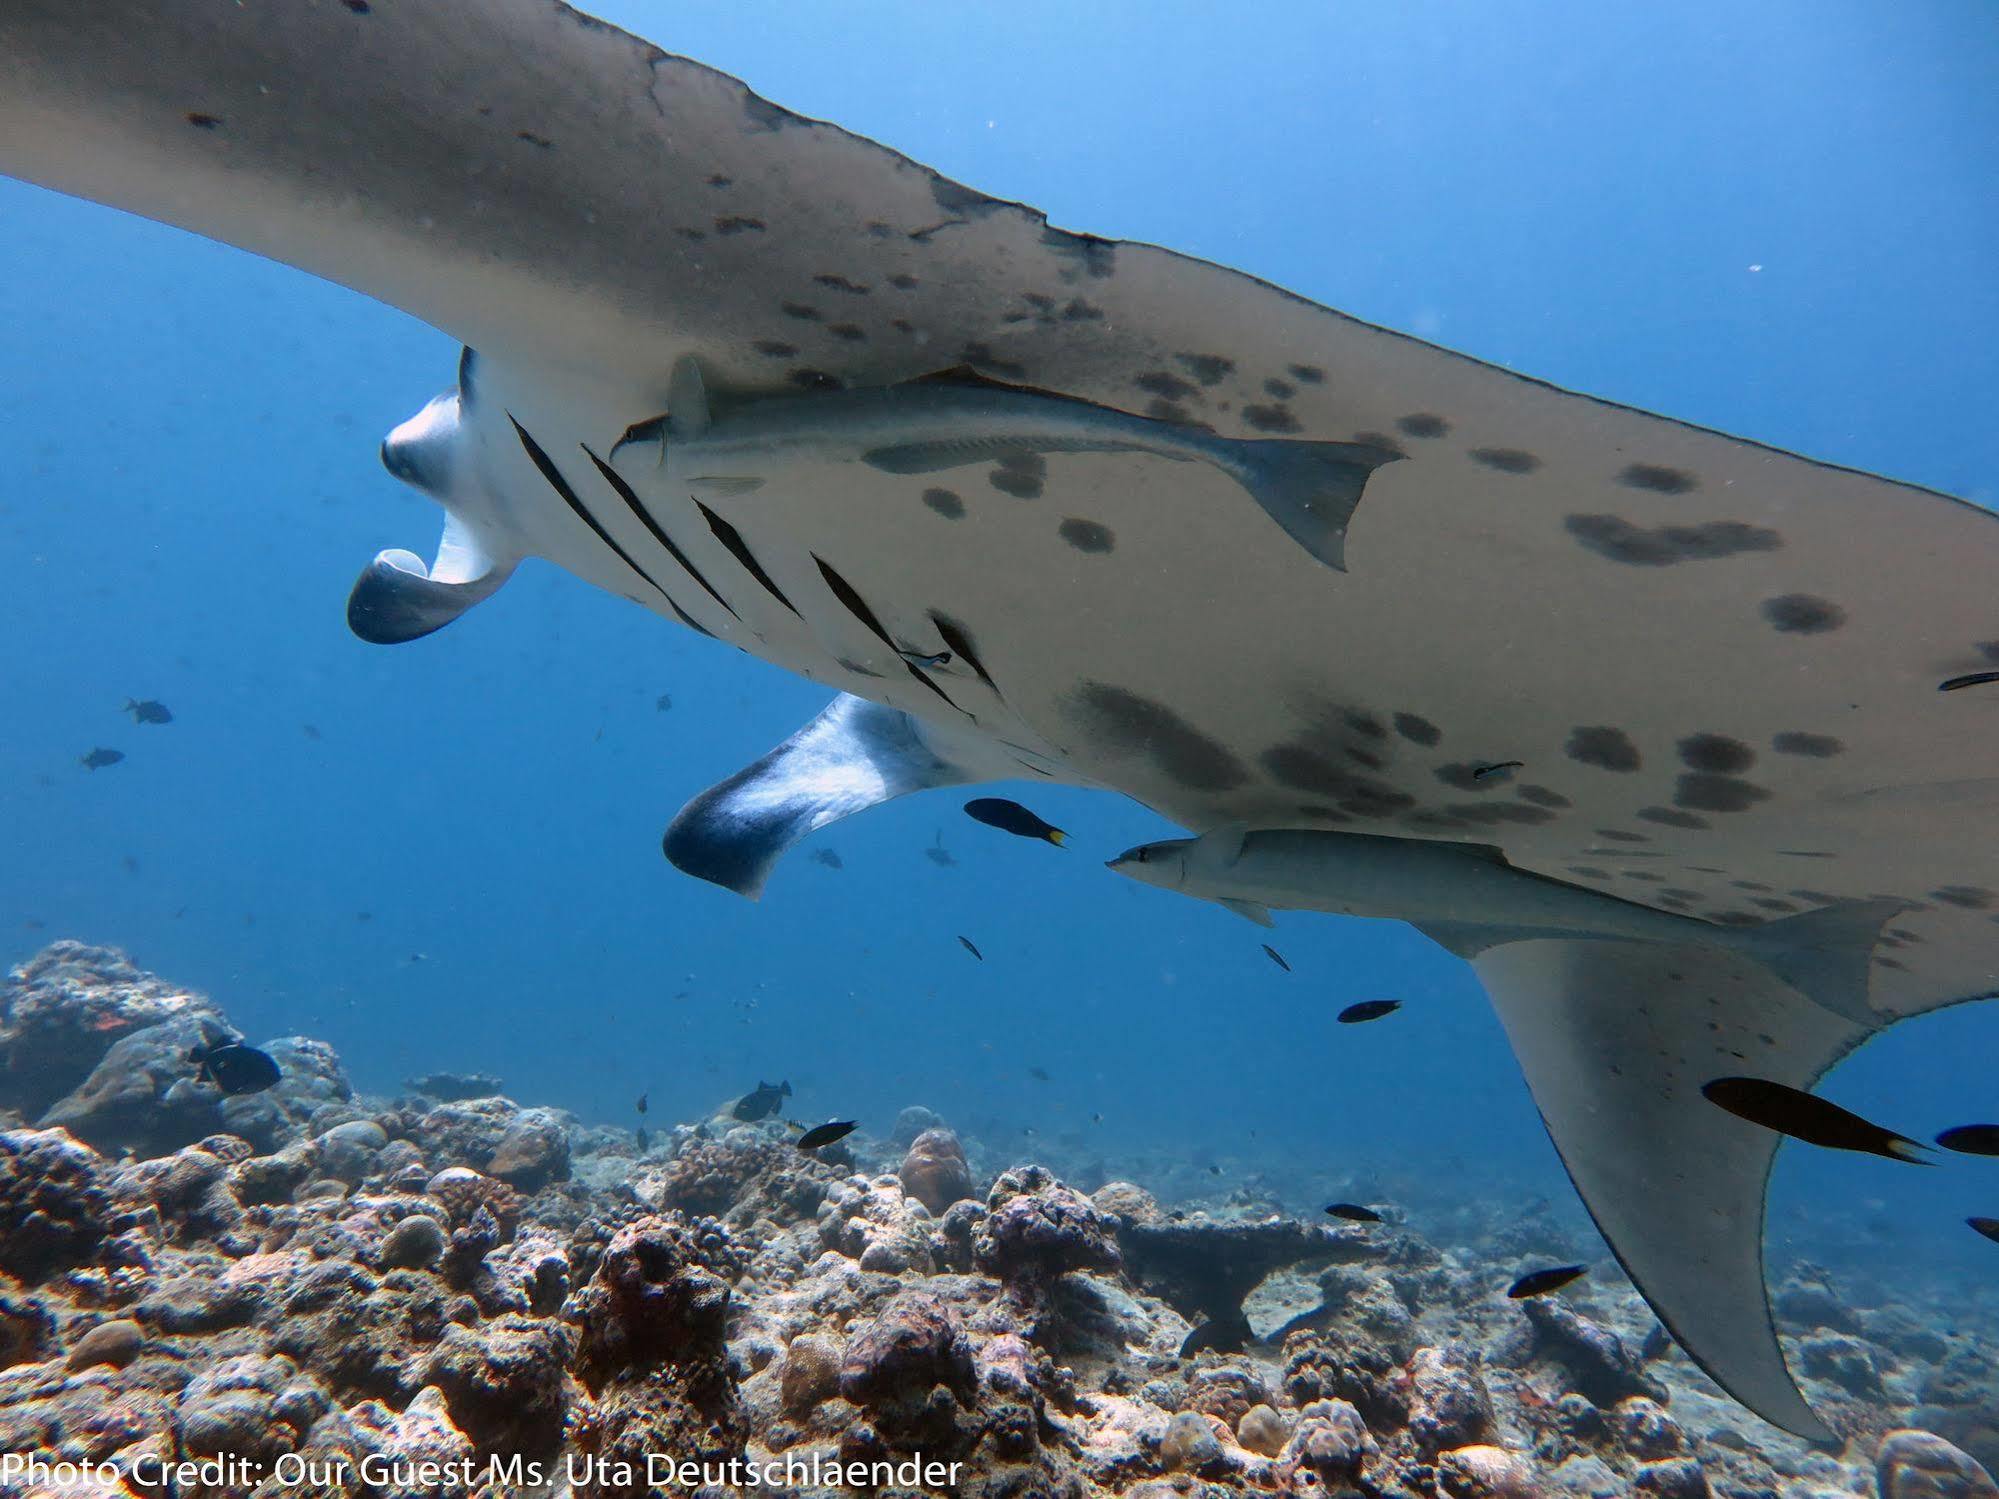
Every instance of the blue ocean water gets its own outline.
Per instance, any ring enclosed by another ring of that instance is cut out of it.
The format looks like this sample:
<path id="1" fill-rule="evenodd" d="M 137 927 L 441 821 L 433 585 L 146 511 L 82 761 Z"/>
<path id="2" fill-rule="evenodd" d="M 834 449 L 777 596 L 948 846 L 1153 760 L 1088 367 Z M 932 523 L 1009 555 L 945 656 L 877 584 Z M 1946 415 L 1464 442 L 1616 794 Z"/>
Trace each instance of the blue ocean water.
<path id="1" fill-rule="evenodd" d="M 763 751 L 822 705 L 821 691 L 536 565 L 459 626 L 395 650 L 355 642 L 340 608 L 357 569 L 382 546 L 428 547 L 438 515 L 380 470 L 377 440 L 451 379 L 457 349 L 438 333 L 338 287 L 110 212 L 0 181 L 0 620 L 8 661 L 0 751 L 0 956 L 10 961 L 63 934 L 125 946 L 143 965 L 213 993 L 253 1036 L 303 1032 L 333 1041 L 364 1088 L 444 1066 L 497 1071 L 517 1096 L 625 1124 L 641 1090 L 658 1118 L 692 1117 L 761 1078 L 792 1080 L 795 1114 L 887 1124 L 902 1104 L 925 1103 L 1026 1157 L 1072 1133 L 1119 1175 L 1172 1159 L 1210 1159 L 1236 1178 L 1308 1161 L 1422 1182 L 1567 1196 L 1499 1028 L 1469 971 L 1403 927 L 1291 915 L 1272 939 L 1296 971 L 1281 973 L 1234 917 L 1112 878 L 1099 860 L 1167 828 L 1109 795 L 1034 790 L 1034 807 L 1075 835 L 1068 851 L 1018 842 L 968 823 L 950 792 L 912 798 L 821 834 L 844 867 L 793 857 L 759 906 L 678 876 L 660 857 L 657 836 L 681 801 Z M 1992 503 L 1999 470 L 1999 199 L 1999 14 L 1969 5 L 1793 5 L 1269 6 L 1246 22 L 1190 5 L 750 8 L 629 2 L 597 8 L 635 31 L 1072 228 L 1152 241 L 1228 263 L 1346 311 L 1569 386 Z M 1827 1094 L 1915 1134 L 1999 1113 L 1999 1004 L 1911 1021 L 1834 1072 Z M 1955 1220 L 1999 1211 L 1999 1176 L 1964 1161 L 1927 1173 L 1788 1150 L 1778 1166 L 1781 1204 L 1851 1209 L 1877 1221 L 1884 1260 L 1987 1253 Z M 1382 996 L 1406 1003 L 1393 1025 L 1336 1028 L 1341 1005 Z M 166 701 L 172 726 L 136 726 L 118 710 L 128 696 Z M 99 744 L 128 757 L 98 773 L 76 763 Z"/>

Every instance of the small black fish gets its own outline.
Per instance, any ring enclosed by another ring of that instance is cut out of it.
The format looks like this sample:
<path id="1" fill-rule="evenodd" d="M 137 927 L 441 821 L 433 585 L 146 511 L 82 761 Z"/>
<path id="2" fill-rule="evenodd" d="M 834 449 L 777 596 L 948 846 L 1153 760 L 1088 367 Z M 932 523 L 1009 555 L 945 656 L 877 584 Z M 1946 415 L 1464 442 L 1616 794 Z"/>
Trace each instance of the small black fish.
<path id="1" fill-rule="evenodd" d="M 976 798 L 964 804 L 964 810 L 973 820 L 1023 838 L 1045 841 L 1058 847 L 1064 845 L 1068 835 L 1017 802 L 1001 798 Z"/>
<path id="2" fill-rule="evenodd" d="M 266 1052 L 239 1042 L 221 1042 L 205 1047 L 196 1047 L 188 1053 L 187 1060 L 195 1065 L 197 1077 L 207 1081 L 228 1097 L 267 1091 L 281 1080 L 281 1071 L 276 1061 Z"/>
<path id="3" fill-rule="evenodd" d="M 1706 1084 L 1701 1091 L 1708 1100 L 1736 1117 L 1801 1141 L 1826 1148 L 1868 1153 L 1915 1164 L 1927 1164 L 1918 1153 L 1923 1146 L 1809 1093 L 1767 1080 L 1749 1077 L 1723 1077 Z"/>
<path id="4" fill-rule="evenodd" d="M 1402 1003 L 1391 1000 L 1376 1000 L 1358 1003 L 1343 1009 L 1336 1018 L 1340 1024 L 1356 1024 L 1380 1019 L 1400 1009 Z"/>
<path id="5" fill-rule="evenodd" d="M 1329 1205 L 1325 1209 L 1326 1213 L 1337 1218 L 1358 1223 L 1379 1223 L 1384 1221 L 1381 1215 L 1359 1204 L 1341 1202 Z"/>
<path id="6" fill-rule="evenodd" d="M 1508 1288 L 1506 1295 L 1511 1299 L 1519 1300 L 1544 1295 L 1558 1290 L 1587 1274 L 1585 1266 L 1572 1265 L 1535 1271 L 1521 1277 Z"/>
<path id="7" fill-rule="evenodd" d="M 80 758 L 80 762 L 85 768 L 93 771 L 97 769 L 117 764 L 127 757 L 122 751 L 101 747 L 95 747 L 87 754 Z"/>
<path id="8" fill-rule="evenodd" d="M 792 1090 L 787 1080 L 775 1086 L 760 1080 L 756 1089 L 738 1100 L 731 1110 L 733 1118 L 747 1122 L 759 1121 L 781 1111 L 783 1098 L 791 1096 Z"/>
<path id="9" fill-rule="evenodd" d="M 661 694 L 656 698 L 655 705 L 656 712 L 663 712 L 668 711 L 674 706 L 670 694 Z"/>
<path id="10" fill-rule="evenodd" d="M 898 653 L 909 665 L 929 669 L 935 669 L 949 664 L 953 658 L 951 652 L 947 650 L 929 654 L 901 649 Z"/>
<path id="11" fill-rule="evenodd" d="M 1966 1219 L 1968 1226 L 1984 1237 L 1995 1242 L 1999 1242 L 1999 1218 L 1985 1217 L 1971 1217 Z"/>
<path id="12" fill-rule="evenodd" d="M 640 1094 L 635 1103 L 636 1112 L 642 1116 L 647 1114 L 649 1106 L 649 1090 Z"/>
<path id="13" fill-rule="evenodd" d="M 128 698 L 123 709 L 131 715 L 135 723 L 163 725 L 174 721 L 172 713 L 164 704 L 154 700 L 133 700 Z"/>
<path id="14" fill-rule="evenodd" d="M 643 1126 L 638 1126 L 634 1132 L 634 1144 L 641 1153 L 649 1149 L 651 1138 L 648 1130 Z"/>
<path id="15" fill-rule="evenodd" d="M 1029 1068 L 1028 1072 L 1031 1077 L 1042 1082 L 1052 1081 L 1050 1075 L 1044 1068 L 1037 1065 Z"/>
<path id="16" fill-rule="evenodd" d="M 1999 671 L 1984 670 L 1949 678 L 1940 683 L 1938 690 L 1944 692 L 1950 692 L 1977 685 L 1999 682 Z"/>
<path id="17" fill-rule="evenodd" d="M 1999 1157 L 1999 1124 L 1974 1124 L 1948 1129 L 1936 1137 L 1936 1144 L 1945 1149 L 1960 1153 Z"/>
<path id="18" fill-rule="evenodd" d="M 843 869 L 843 862 L 840 855 L 834 850 L 830 848 L 821 848 L 816 850 L 813 856 L 816 861 L 826 867 L 836 870 Z"/>
<path id="19" fill-rule="evenodd" d="M 832 1121 L 805 1131 L 795 1142 L 800 1151 L 809 1151 L 826 1146 L 846 1137 L 857 1128 L 857 1121 Z"/>
<path id="20" fill-rule="evenodd" d="M 1222 1174 L 1221 1169 L 1218 1165 L 1211 1165 L 1208 1168 L 1210 1174 L 1214 1176 L 1219 1176 Z"/>
<path id="21" fill-rule="evenodd" d="M 983 961 L 983 956 L 979 948 L 968 938 L 960 934 L 957 940 L 976 960 Z"/>
<path id="22" fill-rule="evenodd" d="M 934 863 L 941 867 L 950 867 L 956 864 L 954 856 L 942 845 L 941 828 L 934 835 L 933 845 L 925 849 L 925 855 Z"/>
<path id="23" fill-rule="evenodd" d="M 1205 1349 L 1221 1353 L 1240 1351 L 1257 1340 L 1253 1329 L 1240 1309 L 1212 1315 L 1189 1333 L 1179 1349 L 1180 1358 L 1190 1358 Z"/>
<path id="24" fill-rule="evenodd" d="M 1472 772 L 1472 779 L 1476 782 L 1502 776 L 1523 766 L 1524 762 L 1516 760 L 1479 765 Z"/>
<path id="25" fill-rule="evenodd" d="M 319 741 L 323 737 L 320 730 L 314 725 L 310 723 L 301 724 L 302 733 L 310 740 Z"/>
<path id="26" fill-rule="evenodd" d="M 1287 973 L 1292 972 L 1291 965 L 1270 944 L 1262 944 L 1262 951 L 1281 969 Z"/>

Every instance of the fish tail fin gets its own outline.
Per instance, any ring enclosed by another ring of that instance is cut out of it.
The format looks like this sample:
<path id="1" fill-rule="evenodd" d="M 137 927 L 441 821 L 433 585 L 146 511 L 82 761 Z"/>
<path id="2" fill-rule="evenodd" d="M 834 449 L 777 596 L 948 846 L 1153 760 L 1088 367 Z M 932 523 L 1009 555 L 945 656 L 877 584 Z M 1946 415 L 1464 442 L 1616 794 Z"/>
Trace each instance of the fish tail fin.
<path id="1" fill-rule="evenodd" d="M 1226 465 L 1269 517 L 1320 563 L 1345 572 L 1343 542 L 1371 472 L 1401 455 L 1368 444 L 1273 439 L 1224 441 Z"/>
<path id="2" fill-rule="evenodd" d="M 1045 836 L 1047 841 L 1058 847 L 1067 846 L 1068 834 L 1060 829 L 1051 829 Z"/>
<path id="3" fill-rule="evenodd" d="M 1871 960 L 1885 924 L 1907 908 L 1904 902 L 1889 900 L 1842 903 L 1771 922 L 1743 933 L 1740 946 L 1785 982 L 1832 1014 L 1870 1026 L 1880 1026 L 1886 1019 L 1873 1008 L 1869 995 Z"/>

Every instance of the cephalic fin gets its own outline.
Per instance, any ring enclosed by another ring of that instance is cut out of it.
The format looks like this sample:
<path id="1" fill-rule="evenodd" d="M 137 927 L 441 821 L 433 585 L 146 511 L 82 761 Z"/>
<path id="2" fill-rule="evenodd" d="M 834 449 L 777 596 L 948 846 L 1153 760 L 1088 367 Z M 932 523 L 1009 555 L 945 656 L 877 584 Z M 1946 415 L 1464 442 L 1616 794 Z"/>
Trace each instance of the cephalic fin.
<path id="1" fill-rule="evenodd" d="M 444 627 L 498 590 L 512 574 L 517 562 L 492 560 L 456 518 L 447 521 L 435 562 L 428 567 L 418 555 L 402 549 L 383 550 L 361 573 L 349 593 L 346 615 L 350 629 L 360 640 L 376 644 L 397 644 L 420 638 Z"/>

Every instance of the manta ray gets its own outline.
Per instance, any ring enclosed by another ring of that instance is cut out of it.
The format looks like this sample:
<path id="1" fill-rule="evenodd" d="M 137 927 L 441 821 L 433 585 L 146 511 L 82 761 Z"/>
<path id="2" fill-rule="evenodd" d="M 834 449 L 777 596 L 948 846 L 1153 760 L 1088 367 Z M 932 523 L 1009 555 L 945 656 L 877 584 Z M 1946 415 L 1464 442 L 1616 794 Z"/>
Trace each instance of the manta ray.
<path id="1" fill-rule="evenodd" d="M 550 0 L 15 1 L 0 9 L 0 170 L 270 256 L 405 309 L 465 344 L 455 383 L 383 444 L 385 466 L 445 511 L 435 547 L 383 550 L 359 575 L 347 615 L 364 640 L 395 643 L 441 627 L 493 595 L 530 556 L 837 691 L 823 715 L 676 817 L 664 845 L 680 868 L 754 896 L 786 848 L 817 825 L 913 790 L 1011 777 L 1119 791 L 1238 854 L 1295 835 L 1354 841 L 1419 872 L 1436 849 L 1449 899 L 1417 880 L 1410 913 L 1478 966 L 1561 1156 L 1614 1253 L 1688 1354 L 1744 1405 L 1794 1434 L 1829 1436 L 1787 1372 L 1763 1285 L 1761 1219 L 1777 1137 L 1702 1100 L 1705 1082 L 1747 1074 L 1802 1088 L 1886 1025 L 1991 992 L 1999 943 L 1999 776 L 1993 769 L 1999 524 L 1968 502 L 1573 393 L 1357 320 L 1215 263 L 1066 229 Z M 1347 853 L 1309 857 L 1289 903 L 1338 909 Z M 1527 881 L 1560 919 L 1518 921 Z"/>

